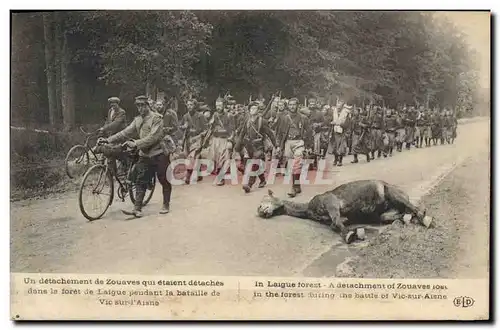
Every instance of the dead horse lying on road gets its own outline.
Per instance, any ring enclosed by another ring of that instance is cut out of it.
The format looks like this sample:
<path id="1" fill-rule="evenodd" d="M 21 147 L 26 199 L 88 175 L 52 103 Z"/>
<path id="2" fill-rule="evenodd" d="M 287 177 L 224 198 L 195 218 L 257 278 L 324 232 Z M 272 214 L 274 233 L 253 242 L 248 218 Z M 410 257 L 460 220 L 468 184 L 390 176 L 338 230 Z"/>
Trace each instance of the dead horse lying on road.
<path id="1" fill-rule="evenodd" d="M 333 230 L 340 233 L 346 243 L 351 243 L 356 238 L 354 231 L 346 229 L 346 224 L 358 223 L 383 224 L 391 223 L 396 220 L 401 220 L 406 213 L 429 229 L 432 223 L 432 218 L 428 216 L 414 204 L 410 202 L 408 195 L 399 188 L 381 180 L 359 180 L 343 184 L 330 191 L 314 196 L 309 202 L 299 203 L 280 199 L 274 196 L 270 189 L 258 207 L 258 215 L 263 218 L 268 218 L 278 215 L 287 215 L 305 219 L 309 219 L 330 225 Z"/>

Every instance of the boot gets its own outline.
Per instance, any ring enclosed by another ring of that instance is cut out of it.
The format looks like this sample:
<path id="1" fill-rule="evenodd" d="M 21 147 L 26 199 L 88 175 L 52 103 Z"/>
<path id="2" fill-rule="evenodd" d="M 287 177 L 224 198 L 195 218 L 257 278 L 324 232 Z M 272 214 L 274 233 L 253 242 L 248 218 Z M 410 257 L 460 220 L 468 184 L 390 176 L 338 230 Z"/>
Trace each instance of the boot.
<path id="1" fill-rule="evenodd" d="M 318 156 L 315 156 L 314 159 L 312 166 L 312 170 L 315 171 L 313 170 L 317 170 L 318 166 Z"/>
<path id="2" fill-rule="evenodd" d="M 381 150 L 378 150 L 377 153 L 377 158 L 380 158 L 382 154 Z"/>
<path id="3" fill-rule="evenodd" d="M 163 206 L 161 210 L 158 212 L 161 214 L 165 214 L 169 213 L 169 205 L 167 204 L 163 204 Z"/>
<path id="4" fill-rule="evenodd" d="M 260 182 L 258 186 L 258 188 L 264 188 L 266 185 L 267 184 L 264 174 L 260 174 L 259 177 Z"/>
<path id="5" fill-rule="evenodd" d="M 245 164 L 247 163 L 243 160 L 241 160 L 239 164 L 237 166 L 237 170 L 242 174 L 244 174 L 245 168 Z"/>
<path id="6" fill-rule="evenodd" d="M 389 150 L 389 156 L 392 157 L 393 153 L 393 148 L 392 146 Z"/>
<path id="7" fill-rule="evenodd" d="M 368 153 L 366 154 L 367 162 L 368 163 L 371 161 L 370 154 Z"/>
<path id="8" fill-rule="evenodd" d="M 371 154 L 371 160 L 374 160 L 375 158 L 375 151 L 372 151 Z"/>
<path id="9" fill-rule="evenodd" d="M 337 166 L 338 158 L 338 157 L 335 153 L 335 156 L 333 166 Z"/>
<path id="10" fill-rule="evenodd" d="M 354 159 L 350 162 L 354 164 L 359 162 L 358 159 L 358 155 L 356 154 L 353 155 Z"/>
<path id="11" fill-rule="evenodd" d="M 249 179 L 249 181 L 247 185 L 243 185 L 243 187 L 242 187 L 245 192 L 245 193 L 249 193 L 250 192 L 252 187 L 255 182 L 256 179 L 255 176 L 251 176 Z"/>
<path id="12" fill-rule="evenodd" d="M 136 193 L 136 197 L 135 204 L 133 210 L 122 210 L 122 214 L 123 213 L 127 215 L 132 215 L 137 218 L 143 217 L 142 216 L 142 206 L 145 195 L 145 190 L 142 189 L 142 187 L 137 186 Z"/>
<path id="13" fill-rule="evenodd" d="M 340 154 L 338 158 L 338 162 L 337 166 L 339 167 L 343 166 L 342 165 L 343 156 L 341 155 Z"/>
<path id="14" fill-rule="evenodd" d="M 218 168 L 216 172 L 216 176 L 218 179 L 219 180 L 216 185 L 218 186 L 222 186 L 225 185 L 225 181 L 224 178 L 219 178 L 220 172 L 221 172 L 221 168 Z"/>
<path id="15" fill-rule="evenodd" d="M 186 174 L 185 183 L 185 184 L 189 185 L 187 184 L 190 184 L 190 182 L 193 170 L 192 169 L 188 169 Z"/>
<path id="16" fill-rule="evenodd" d="M 141 218 L 143 215 L 141 210 L 137 209 L 134 206 L 134 209 L 130 210 L 128 210 L 122 209 L 122 213 L 124 213 L 126 215 L 132 215 L 137 218 Z"/>
<path id="17" fill-rule="evenodd" d="M 293 182 L 292 183 L 292 187 L 290 192 L 288 193 L 287 193 L 289 197 L 293 198 L 294 197 L 298 194 L 301 193 L 300 180 L 300 174 L 293 174 L 292 177 Z"/>

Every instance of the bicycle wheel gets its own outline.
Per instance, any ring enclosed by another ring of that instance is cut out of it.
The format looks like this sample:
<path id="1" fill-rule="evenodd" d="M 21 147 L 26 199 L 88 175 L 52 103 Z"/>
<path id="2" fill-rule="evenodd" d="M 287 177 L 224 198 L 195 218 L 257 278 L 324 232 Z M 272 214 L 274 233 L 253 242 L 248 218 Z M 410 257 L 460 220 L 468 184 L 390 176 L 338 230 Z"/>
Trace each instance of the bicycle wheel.
<path id="1" fill-rule="evenodd" d="M 74 145 L 68 152 L 65 159 L 65 166 L 66 172 L 69 178 L 74 179 L 84 174 L 86 170 L 90 167 L 89 157 L 86 146 L 81 145 Z"/>
<path id="2" fill-rule="evenodd" d="M 156 181 L 155 177 L 153 177 L 151 182 L 152 183 L 148 184 L 142 206 L 146 206 L 150 201 L 153 195 L 155 189 Z M 130 185 L 129 191 L 129 195 L 132 203 L 135 205 L 136 187 L 137 185 L 133 183 L 133 184 Z"/>
<path id="3" fill-rule="evenodd" d="M 84 176 L 80 187 L 79 196 L 79 204 L 82 215 L 90 221 L 98 219 L 102 217 L 112 203 L 114 186 L 112 177 L 106 166 L 101 164 L 97 164 L 88 169 Z M 99 204 L 96 207 L 95 204 Z"/>

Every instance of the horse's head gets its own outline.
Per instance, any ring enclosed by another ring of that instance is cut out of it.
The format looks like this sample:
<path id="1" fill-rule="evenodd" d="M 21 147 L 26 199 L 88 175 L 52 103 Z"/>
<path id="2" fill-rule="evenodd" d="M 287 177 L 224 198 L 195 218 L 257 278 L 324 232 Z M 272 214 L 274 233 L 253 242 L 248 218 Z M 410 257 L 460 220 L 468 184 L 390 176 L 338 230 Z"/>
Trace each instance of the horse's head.
<path id="1" fill-rule="evenodd" d="M 279 211 L 283 209 L 284 205 L 283 201 L 278 198 L 274 196 L 273 192 L 269 189 L 268 191 L 268 195 L 264 196 L 257 210 L 259 216 L 263 218 L 269 218 L 279 213 Z"/>

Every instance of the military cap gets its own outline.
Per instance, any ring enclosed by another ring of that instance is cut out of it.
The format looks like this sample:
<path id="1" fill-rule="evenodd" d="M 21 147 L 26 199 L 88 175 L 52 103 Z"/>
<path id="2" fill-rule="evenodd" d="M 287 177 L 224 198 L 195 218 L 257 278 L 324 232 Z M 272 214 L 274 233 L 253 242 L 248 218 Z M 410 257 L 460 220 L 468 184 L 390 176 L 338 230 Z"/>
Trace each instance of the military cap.
<path id="1" fill-rule="evenodd" d="M 112 97 L 108 98 L 108 103 L 114 103 L 118 104 L 120 103 L 120 99 L 117 97 Z"/>
<path id="2" fill-rule="evenodd" d="M 259 107 L 260 105 L 260 103 L 256 101 L 253 101 L 249 103 L 248 108 L 252 108 L 250 107 L 255 106 Z"/>
<path id="3" fill-rule="evenodd" d="M 304 115 L 308 116 L 311 114 L 311 110 L 308 107 L 302 106 L 299 108 L 299 112 L 303 114 Z"/>
<path id="4" fill-rule="evenodd" d="M 294 97 L 292 98 L 290 98 L 288 102 L 289 103 L 293 101 L 298 103 L 299 102 L 298 98 Z"/>
<path id="5" fill-rule="evenodd" d="M 149 98 L 146 96 L 142 95 L 135 97 L 135 102 L 136 104 L 140 104 L 143 103 L 148 104 Z"/>
<path id="6" fill-rule="evenodd" d="M 202 104 L 201 106 L 200 104 L 199 110 L 202 111 L 210 111 L 210 109 L 208 105 L 206 104 Z"/>

